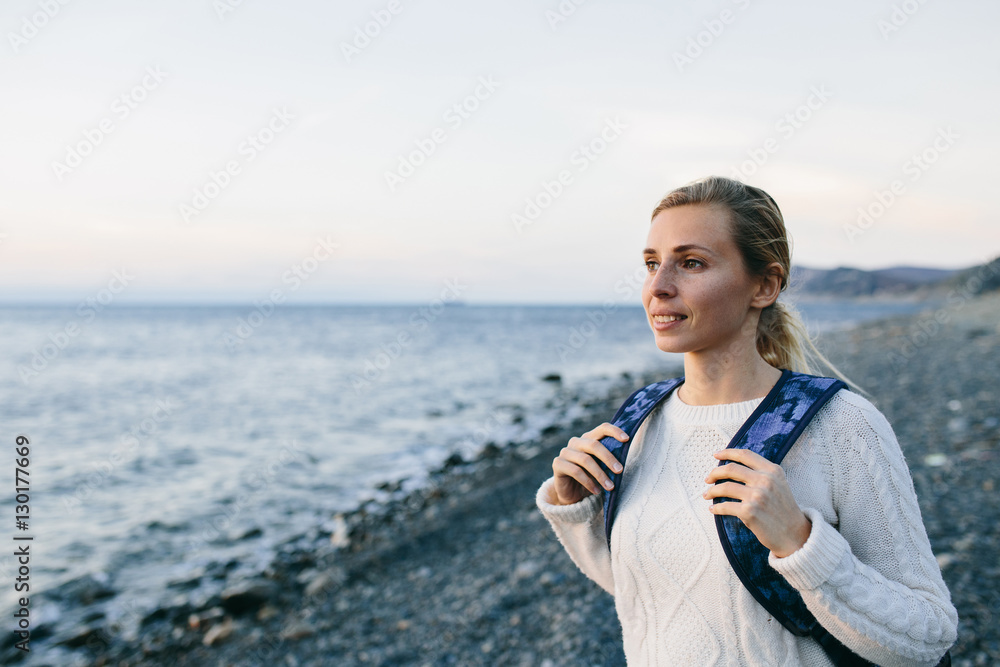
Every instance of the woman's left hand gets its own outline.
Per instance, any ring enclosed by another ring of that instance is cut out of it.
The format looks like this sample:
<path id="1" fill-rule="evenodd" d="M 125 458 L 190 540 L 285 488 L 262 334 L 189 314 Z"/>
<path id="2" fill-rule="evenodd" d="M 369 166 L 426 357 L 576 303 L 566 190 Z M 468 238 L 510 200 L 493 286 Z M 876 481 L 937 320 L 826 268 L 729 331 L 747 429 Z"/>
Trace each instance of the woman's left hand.
<path id="1" fill-rule="evenodd" d="M 714 454 L 717 459 L 735 461 L 714 468 L 704 481 L 712 486 L 702 495 L 709 500 L 718 497 L 732 498 L 741 502 L 723 502 L 710 505 L 712 514 L 737 516 L 753 532 L 761 543 L 778 557 L 786 557 L 800 548 L 807 540 L 811 531 L 811 523 L 796 502 L 781 467 L 750 450 L 742 449 L 726 449 Z M 717 484 L 718 480 L 733 480 Z"/>

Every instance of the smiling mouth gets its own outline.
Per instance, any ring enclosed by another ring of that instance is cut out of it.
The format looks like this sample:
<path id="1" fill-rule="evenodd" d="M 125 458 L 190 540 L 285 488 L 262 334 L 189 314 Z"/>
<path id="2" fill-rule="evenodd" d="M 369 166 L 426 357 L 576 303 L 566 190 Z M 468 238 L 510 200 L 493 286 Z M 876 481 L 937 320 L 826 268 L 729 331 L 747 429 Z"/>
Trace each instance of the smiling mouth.
<path id="1" fill-rule="evenodd" d="M 665 323 L 683 320 L 688 318 L 685 316 L 653 316 L 653 322 Z"/>

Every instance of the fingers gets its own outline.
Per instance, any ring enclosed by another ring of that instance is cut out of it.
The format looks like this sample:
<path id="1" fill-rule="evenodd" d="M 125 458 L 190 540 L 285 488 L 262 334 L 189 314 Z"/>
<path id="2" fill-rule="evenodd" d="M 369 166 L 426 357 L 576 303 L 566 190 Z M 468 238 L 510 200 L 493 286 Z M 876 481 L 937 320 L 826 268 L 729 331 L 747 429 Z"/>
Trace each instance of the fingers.
<path id="1" fill-rule="evenodd" d="M 746 500 L 750 492 L 751 488 L 735 482 L 725 482 L 708 487 L 703 494 L 703 498 L 710 499 L 720 497 L 731 498 L 735 500 L 742 501 Z"/>
<path id="2" fill-rule="evenodd" d="M 600 493 L 600 485 L 609 490 L 613 488 L 613 482 L 598 463 L 598 459 L 614 472 L 622 472 L 622 466 L 610 451 L 598 440 L 609 435 L 623 442 L 628 440 L 629 436 L 625 431 L 609 423 L 605 422 L 580 437 L 571 438 L 566 447 L 561 450 L 559 455 L 553 462 L 553 475 L 571 478 L 594 494 Z"/>
<path id="3" fill-rule="evenodd" d="M 592 494 L 596 495 L 601 492 L 598 484 L 594 480 L 584 469 L 560 456 L 555 459 L 553 463 L 553 471 L 556 476 L 562 476 L 572 478 L 582 487 Z"/>
<path id="4" fill-rule="evenodd" d="M 712 468 L 705 481 L 710 484 L 723 479 L 730 479 L 746 483 L 760 479 L 761 474 L 765 477 L 778 477 L 783 476 L 783 471 L 780 466 L 769 461 L 762 456 L 749 450 L 727 448 L 715 453 L 714 457 L 721 461 L 729 460 L 734 462 Z"/>
<path id="5" fill-rule="evenodd" d="M 727 448 L 714 453 L 714 457 L 721 460 L 729 460 L 737 462 L 754 469 L 766 468 L 774 465 L 764 457 L 748 449 L 732 448 Z"/>
<path id="6" fill-rule="evenodd" d="M 609 490 L 613 488 L 613 484 L 610 478 L 598 464 L 596 459 L 588 453 L 568 447 L 561 452 L 560 457 L 569 462 L 573 463 L 587 471 L 593 479 Z"/>
<path id="7" fill-rule="evenodd" d="M 629 439 L 628 434 L 622 429 L 609 423 L 605 422 L 579 438 L 572 438 L 567 446 L 571 448 L 587 452 L 598 458 L 611 470 L 615 472 L 621 472 L 622 466 L 612 453 L 599 441 L 602 437 L 611 436 L 623 442 Z"/>
<path id="8" fill-rule="evenodd" d="M 582 436 L 582 439 L 591 439 L 596 441 L 607 436 L 611 436 L 623 442 L 629 439 L 628 434 L 622 429 L 608 422 L 604 422 Z"/>
<path id="9" fill-rule="evenodd" d="M 762 473 L 742 465 L 734 463 L 714 467 L 705 478 L 705 483 L 712 484 L 721 480 L 731 480 L 748 483 L 761 477 Z"/>

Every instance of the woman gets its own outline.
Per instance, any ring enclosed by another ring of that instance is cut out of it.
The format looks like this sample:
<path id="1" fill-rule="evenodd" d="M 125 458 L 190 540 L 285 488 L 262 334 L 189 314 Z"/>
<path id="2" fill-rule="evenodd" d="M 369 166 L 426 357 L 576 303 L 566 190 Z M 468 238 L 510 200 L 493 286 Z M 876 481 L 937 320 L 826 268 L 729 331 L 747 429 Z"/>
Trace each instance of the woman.
<path id="1" fill-rule="evenodd" d="M 815 639 L 794 636 L 753 599 L 734 573 L 719 542 L 714 514 L 737 515 L 770 551 L 768 563 L 796 588 L 819 623 L 852 651 L 879 665 L 935 665 L 956 638 L 957 614 L 927 539 L 909 472 L 890 424 L 868 400 L 843 388 L 815 415 L 779 467 L 750 451 L 724 448 L 780 377 L 782 368 L 811 374 L 805 351 L 829 365 L 809 340 L 800 319 L 776 298 L 789 282 L 790 253 L 782 216 L 774 200 L 762 190 L 722 177 L 708 177 L 672 191 L 654 209 L 644 257 L 648 272 L 643 289 L 643 304 L 659 350 L 684 353 L 684 383 L 652 412 L 635 434 L 608 552 L 600 487 L 612 484 L 596 460 L 619 472 L 621 466 L 599 440 L 608 435 L 624 441 L 628 435 L 607 422 L 570 441 L 553 462 L 553 474 L 539 489 L 535 501 L 579 569 L 615 597 L 627 661 L 635 665 L 832 665 Z M 713 505 L 715 496 L 736 499 Z"/>

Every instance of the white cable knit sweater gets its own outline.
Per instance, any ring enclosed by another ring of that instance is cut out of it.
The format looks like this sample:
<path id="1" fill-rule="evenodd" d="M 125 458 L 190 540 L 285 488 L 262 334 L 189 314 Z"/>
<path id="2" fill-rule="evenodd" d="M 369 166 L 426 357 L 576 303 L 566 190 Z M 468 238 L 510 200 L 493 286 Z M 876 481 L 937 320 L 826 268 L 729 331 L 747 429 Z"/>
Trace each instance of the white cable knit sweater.
<path id="1" fill-rule="evenodd" d="M 705 476 L 718 462 L 711 454 L 724 448 L 762 399 L 722 405 L 688 406 L 674 392 L 647 417 L 631 444 L 609 553 L 604 531 L 603 492 L 571 505 L 552 505 L 551 477 L 540 486 L 535 501 L 579 570 L 614 596 L 629 666 L 700 665 L 831 665 L 814 639 L 795 637 L 776 621 L 749 594 L 731 568 L 721 546 L 705 492 Z M 814 417 L 781 464 L 793 494 L 813 524 L 806 545 L 785 559 L 771 555 L 768 562 L 798 590 L 819 622 L 853 651 L 880 665 L 934 665 L 956 639 L 957 614 L 928 541 L 909 472 L 889 422 L 869 401 L 843 388 Z"/>

